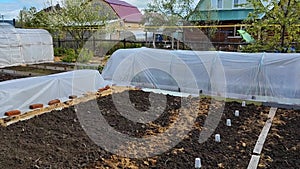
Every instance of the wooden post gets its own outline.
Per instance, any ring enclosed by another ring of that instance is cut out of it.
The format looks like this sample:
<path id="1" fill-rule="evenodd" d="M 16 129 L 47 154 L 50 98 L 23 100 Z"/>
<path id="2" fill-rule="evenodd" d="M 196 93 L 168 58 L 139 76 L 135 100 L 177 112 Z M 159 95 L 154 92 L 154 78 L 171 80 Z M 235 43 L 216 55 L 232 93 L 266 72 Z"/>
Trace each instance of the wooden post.
<path id="1" fill-rule="evenodd" d="M 145 33 L 145 43 L 146 41 L 145 46 L 147 46 L 147 40 L 148 42 L 147 34 L 147 30 Z"/>
<path id="2" fill-rule="evenodd" d="M 156 35 L 154 31 L 153 33 L 153 48 L 156 48 L 155 42 L 156 38 L 155 35 Z"/>
<path id="3" fill-rule="evenodd" d="M 172 35 L 172 39 L 171 42 L 172 40 L 171 45 L 171 49 L 174 49 L 174 37 Z"/>

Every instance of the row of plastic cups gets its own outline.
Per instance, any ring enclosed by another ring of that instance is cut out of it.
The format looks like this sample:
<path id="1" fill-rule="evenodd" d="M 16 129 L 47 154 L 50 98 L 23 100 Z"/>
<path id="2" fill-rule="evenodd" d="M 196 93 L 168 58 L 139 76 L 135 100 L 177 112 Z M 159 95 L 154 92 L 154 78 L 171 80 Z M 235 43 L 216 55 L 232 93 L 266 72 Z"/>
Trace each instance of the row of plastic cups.
<path id="1" fill-rule="evenodd" d="M 196 158 L 195 161 L 195 167 L 196 169 L 200 169 L 201 167 L 201 160 L 200 158 Z M 217 142 L 221 142 L 221 138 L 220 134 L 215 134 L 215 141 Z M 231 123 L 231 119 L 226 119 L 226 124 L 227 126 L 231 126 L 232 125 Z M 237 118 L 239 115 L 239 110 L 235 110 L 234 114 Z M 244 100 L 242 103 L 242 107 L 245 107 L 246 106 L 246 102 Z"/>
<path id="2" fill-rule="evenodd" d="M 226 126 L 230 126 L 228 127 L 232 126 L 231 119 L 226 119 Z M 215 136 L 215 140 L 216 142 L 220 142 L 220 134 L 216 134 Z M 235 110 L 235 112 L 234 113 L 237 118 L 239 115 L 239 110 Z"/>

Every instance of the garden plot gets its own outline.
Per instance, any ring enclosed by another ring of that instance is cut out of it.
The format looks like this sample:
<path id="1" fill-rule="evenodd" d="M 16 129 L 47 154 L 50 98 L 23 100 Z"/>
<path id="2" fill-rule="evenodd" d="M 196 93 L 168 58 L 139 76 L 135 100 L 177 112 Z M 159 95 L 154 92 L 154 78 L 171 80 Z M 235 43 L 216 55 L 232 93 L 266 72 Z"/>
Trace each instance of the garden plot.
<path id="1" fill-rule="evenodd" d="M 9 74 L 0 72 L 0 82 L 3 81 L 9 80 L 23 78 L 27 76 L 22 76 Z"/>
<path id="2" fill-rule="evenodd" d="M 26 76 L 37 76 L 53 74 L 69 71 L 81 69 L 92 69 L 96 70 L 98 69 L 98 65 L 90 64 L 79 64 L 81 63 L 76 64 L 64 63 L 57 62 L 55 63 L 44 63 L 28 65 L 19 66 L 15 66 L 3 68 L 0 69 L 0 72 L 4 74 L 9 75 L 21 77 Z M 7 80 L 10 80 L 8 77 Z"/>
<path id="3" fill-rule="evenodd" d="M 267 118 L 269 107 L 256 106 L 253 104 L 242 107 L 240 103 L 236 102 L 226 103 L 224 113 L 218 127 L 212 136 L 205 142 L 201 144 L 198 142 L 200 132 L 207 116 L 208 110 L 206 106 L 204 106 L 199 111 L 199 115 L 196 121 L 194 128 L 185 139 L 172 149 L 169 151 L 154 157 L 140 160 L 124 158 L 113 156 L 108 159 L 102 159 L 93 166 L 89 168 L 93 168 L 96 166 L 102 168 L 108 167 L 117 168 L 125 168 L 129 166 L 134 168 L 194 168 L 194 162 L 195 158 L 200 157 L 202 162 L 202 168 L 247 168 L 254 146 Z M 124 123 L 115 124 L 115 120 L 125 119 L 117 115 L 112 107 L 108 107 L 104 110 L 110 110 L 110 113 L 105 116 L 112 121 L 109 123 L 119 130 L 124 126 Z M 133 136 L 143 137 L 148 136 L 149 132 L 146 127 L 142 128 L 136 125 L 130 124 L 135 127 L 124 127 L 126 133 L 130 130 L 134 132 Z M 154 134 L 160 131 L 160 128 L 163 128 L 164 121 L 169 121 L 170 117 L 163 117 L 165 118 L 160 118 L 154 123 L 160 127 L 151 130 Z M 215 142 L 215 134 L 220 134 L 221 138 L 221 142 Z M 226 119 L 231 119 L 232 125 L 231 127 L 226 126 Z M 211 102 L 207 98 L 200 101 L 206 105 Z M 235 110 L 239 110 L 241 116 L 237 117 L 234 114 Z M 140 93 L 145 96 L 141 98 L 147 98 L 147 93 Z M 108 104 L 100 104 L 103 105 L 110 105 Z M 146 101 L 139 101 L 144 103 Z M 146 132 L 144 135 L 144 129 Z"/>
<path id="4" fill-rule="evenodd" d="M 275 116 L 270 130 L 263 149 L 260 162 L 257 168 L 296 168 L 300 168 L 300 135 L 299 131 L 300 125 L 299 120 L 300 122 L 300 111 L 298 110 L 278 109 Z"/>
<path id="5" fill-rule="evenodd" d="M 54 70 L 43 68 L 39 68 L 27 66 L 12 66 L 14 67 L 10 67 L 2 68 L 1 71 L 2 72 L 15 75 L 28 76 L 37 76 L 53 74 L 64 72 L 64 70 Z"/>
<path id="6" fill-rule="evenodd" d="M 46 63 L 36 64 L 28 65 L 28 67 L 37 68 L 43 69 L 54 70 L 68 71 L 76 69 L 74 67 L 74 65 L 69 64 L 65 64 L 57 62 L 53 62 L 55 63 Z"/>
<path id="7" fill-rule="evenodd" d="M 194 168 L 194 161 L 197 157 L 201 158 L 202 168 L 246 168 L 250 160 L 254 146 L 267 118 L 269 107 L 257 106 L 253 104 L 242 107 L 240 103 L 236 102 L 230 102 L 226 103 L 224 112 L 221 120 L 214 134 L 205 142 L 201 144 L 198 141 L 200 132 L 208 113 L 209 107 L 219 108 L 222 102 L 217 102 L 213 105 L 209 105 L 211 100 L 206 98 L 202 98 L 200 107 L 198 107 L 199 99 L 192 97 L 192 101 L 195 106 L 193 110 L 197 111 L 198 116 L 194 126 L 186 137 L 177 145 L 165 153 L 152 157 L 141 159 L 133 159 L 121 157 L 108 152 L 95 144 L 82 129 L 73 107 L 66 108 L 60 111 L 54 111 L 41 115 L 29 120 L 16 123 L 4 128 L 0 128 L 1 145 L 0 150 L 0 166 L 3 168 L 110 168 Z M 165 131 L 176 119 L 180 105 L 180 97 L 171 96 L 167 96 L 168 105 L 164 111 L 156 120 L 151 123 L 144 124 L 134 123 L 125 118 L 118 113 L 112 101 L 112 95 L 97 98 L 97 102 L 102 113 L 108 123 L 118 131 L 125 134 L 136 137 L 148 137 Z M 140 91 L 130 91 L 130 100 L 134 103 L 136 108 L 140 110 L 147 110 L 150 105 L 148 99 L 149 93 Z M 221 142 L 215 142 L 215 134 L 220 134 L 221 138 Z M 226 126 L 226 119 L 231 119 L 232 127 Z M 235 110 L 239 110 L 239 118 L 234 115 Z M 89 107 L 91 101 L 84 103 L 79 103 Z M 123 93 L 119 93 L 118 95 L 122 96 Z"/>
<path id="8" fill-rule="evenodd" d="M 55 62 L 51 63 L 46 63 L 36 64 L 28 65 L 28 67 L 35 68 L 46 69 L 50 70 L 65 71 L 70 71 L 78 69 L 92 69 L 97 70 L 99 65 L 97 64 L 92 64 L 74 63 L 58 62 Z"/>

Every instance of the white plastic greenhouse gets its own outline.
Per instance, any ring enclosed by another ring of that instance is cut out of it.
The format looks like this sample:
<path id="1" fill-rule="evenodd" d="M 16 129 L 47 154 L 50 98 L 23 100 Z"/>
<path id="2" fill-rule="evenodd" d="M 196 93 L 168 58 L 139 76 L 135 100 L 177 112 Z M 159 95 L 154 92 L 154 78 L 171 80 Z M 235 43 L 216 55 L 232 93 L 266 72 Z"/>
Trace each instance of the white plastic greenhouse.
<path id="1" fill-rule="evenodd" d="M 50 100 L 57 99 L 61 100 L 63 102 L 67 100 L 69 96 L 73 95 L 82 96 L 88 92 L 96 92 L 100 88 L 105 86 L 110 83 L 105 82 L 97 70 L 78 70 L 74 71 L 68 72 L 45 76 L 25 78 L 0 82 L 0 105 L 1 109 L 0 113 L 0 117 L 3 117 L 5 112 L 12 110 L 17 109 L 23 112 L 29 111 L 29 105 L 36 103 L 47 105 Z"/>
<path id="2" fill-rule="evenodd" d="M 197 94 L 201 93 L 241 99 L 255 99 L 260 101 L 290 104 L 300 104 L 300 53 L 291 54 L 275 53 L 241 53 L 231 52 L 201 51 L 165 50 L 159 49 L 139 48 L 137 49 L 124 49 L 116 51 L 111 57 L 103 71 L 102 75 L 105 80 L 109 80 L 118 85 L 131 85 L 143 87 L 164 89 L 169 90 L 179 90 L 182 92 Z"/>
<path id="3" fill-rule="evenodd" d="M 0 26 L 0 67 L 4 67 L 17 65 L 24 64 L 30 64 L 48 62 L 52 62 L 54 58 L 52 38 L 48 31 L 41 29 L 20 29 L 8 26 Z"/>

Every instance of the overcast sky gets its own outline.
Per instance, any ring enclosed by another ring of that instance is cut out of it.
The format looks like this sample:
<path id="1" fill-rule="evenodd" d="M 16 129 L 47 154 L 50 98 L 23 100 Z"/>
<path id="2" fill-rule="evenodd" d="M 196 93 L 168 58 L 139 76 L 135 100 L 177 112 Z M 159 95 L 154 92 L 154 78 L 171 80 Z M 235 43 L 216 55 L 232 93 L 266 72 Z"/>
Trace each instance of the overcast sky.
<path id="1" fill-rule="evenodd" d="M 0 15 L 4 15 L 4 19 L 10 19 L 17 18 L 18 15 L 20 10 L 24 7 L 29 8 L 33 6 L 37 8 L 39 10 L 45 7 L 46 7 L 47 1 L 50 1 L 48 0 L 0 0 Z M 143 9 L 146 7 L 147 3 L 151 1 L 152 0 L 123 0 L 133 5 L 138 7 L 139 9 Z M 53 3 L 60 1 L 61 0 L 52 0 Z"/>

